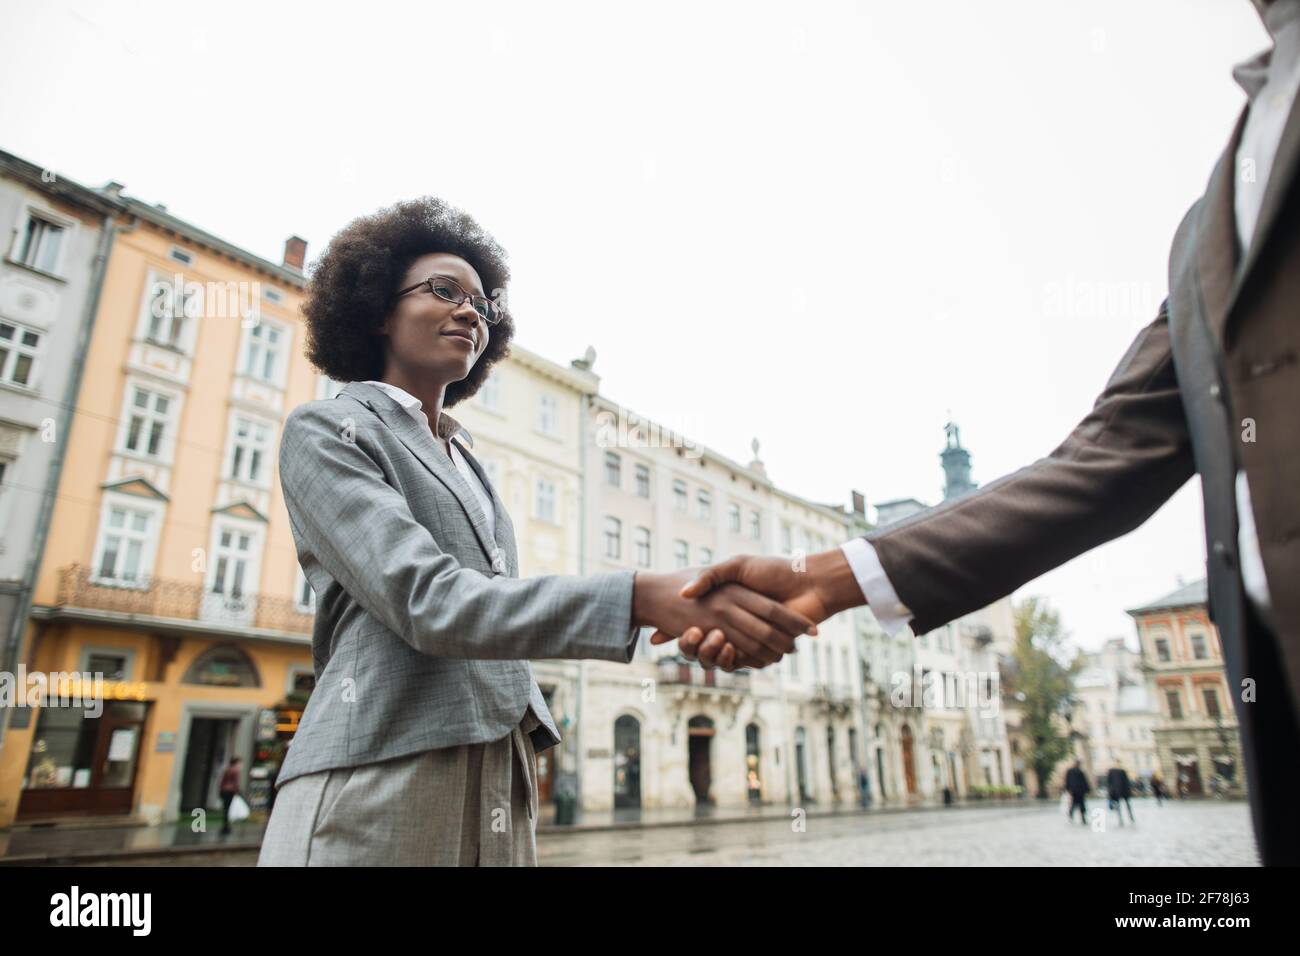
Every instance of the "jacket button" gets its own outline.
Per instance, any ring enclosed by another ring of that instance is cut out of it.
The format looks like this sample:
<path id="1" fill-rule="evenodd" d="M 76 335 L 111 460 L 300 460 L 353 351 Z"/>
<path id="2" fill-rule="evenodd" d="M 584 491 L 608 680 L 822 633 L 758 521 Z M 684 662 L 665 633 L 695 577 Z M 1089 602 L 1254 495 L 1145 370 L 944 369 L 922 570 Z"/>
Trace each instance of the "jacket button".
<path id="1" fill-rule="evenodd" d="M 506 566 L 502 553 L 499 549 L 493 553 L 492 564 L 492 570 L 497 574 L 506 574 Z"/>
<path id="2" fill-rule="evenodd" d="M 1232 555 L 1227 546 L 1221 541 L 1215 541 L 1212 547 L 1213 553 L 1224 562 L 1228 568 L 1232 568 L 1233 564 L 1233 560 Z"/>
<path id="3" fill-rule="evenodd" d="M 1218 400 L 1221 394 L 1221 389 L 1219 383 L 1213 383 L 1209 389 L 1209 394 L 1213 399 Z"/>

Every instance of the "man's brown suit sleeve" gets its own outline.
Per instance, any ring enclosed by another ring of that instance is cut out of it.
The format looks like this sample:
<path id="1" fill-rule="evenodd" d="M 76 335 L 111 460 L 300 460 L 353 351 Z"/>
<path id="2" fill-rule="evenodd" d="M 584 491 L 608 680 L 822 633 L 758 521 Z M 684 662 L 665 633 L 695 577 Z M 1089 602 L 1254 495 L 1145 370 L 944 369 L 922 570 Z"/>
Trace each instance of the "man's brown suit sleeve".
<path id="1" fill-rule="evenodd" d="M 1053 453 L 972 493 L 867 535 L 902 602 L 912 611 L 914 633 L 925 633 L 957 617 L 983 607 L 1043 573 L 1096 546 L 1131 531 L 1148 518 L 1196 472 L 1171 351 L 1166 304 L 1155 321 L 1141 331 L 1120 362 L 1091 411 Z"/>

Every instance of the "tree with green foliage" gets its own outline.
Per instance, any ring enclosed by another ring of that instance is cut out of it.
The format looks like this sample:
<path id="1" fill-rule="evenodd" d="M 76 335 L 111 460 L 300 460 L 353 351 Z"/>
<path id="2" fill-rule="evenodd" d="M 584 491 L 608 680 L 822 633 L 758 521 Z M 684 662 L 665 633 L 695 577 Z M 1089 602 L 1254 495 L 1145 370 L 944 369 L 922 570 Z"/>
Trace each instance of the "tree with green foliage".
<path id="1" fill-rule="evenodd" d="M 1068 659 L 1069 643 L 1058 613 L 1041 598 L 1033 596 L 1014 606 L 1016 641 L 1006 688 L 1014 697 L 1022 712 L 1021 731 L 1031 746 L 1027 759 L 1037 778 L 1037 798 L 1048 799 L 1046 784 L 1057 765 L 1071 753 L 1070 737 L 1061 735 L 1058 719 L 1073 707 L 1073 681 L 1081 663 L 1078 657 Z"/>

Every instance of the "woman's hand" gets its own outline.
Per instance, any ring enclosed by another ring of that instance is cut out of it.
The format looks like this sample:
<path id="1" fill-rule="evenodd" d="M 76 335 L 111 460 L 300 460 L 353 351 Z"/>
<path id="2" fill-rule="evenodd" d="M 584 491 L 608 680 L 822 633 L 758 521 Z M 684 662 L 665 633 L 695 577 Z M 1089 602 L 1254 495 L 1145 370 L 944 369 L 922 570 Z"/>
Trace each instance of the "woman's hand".
<path id="1" fill-rule="evenodd" d="M 734 649 L 727 659 L 736 666 L 728 666 L 720 656 L 717 664 L 730 671 L 737 666 L 762 667 L 779 661 L 783 655 L 795 650 L 795 639 L 799 634 L 816 632 L 815 623 L 801 613 L 737 584 L 725 584 L 698 598 L 682 598 L 680 591 L 694 576 L 691 571 L 670 574 L 636 573 L 633 589 L 633 620 L 639 626 L 653 626 L 660 632 L 653 638 L 657 644 L 695 629 L 704 632 L 719 632 Z"/>

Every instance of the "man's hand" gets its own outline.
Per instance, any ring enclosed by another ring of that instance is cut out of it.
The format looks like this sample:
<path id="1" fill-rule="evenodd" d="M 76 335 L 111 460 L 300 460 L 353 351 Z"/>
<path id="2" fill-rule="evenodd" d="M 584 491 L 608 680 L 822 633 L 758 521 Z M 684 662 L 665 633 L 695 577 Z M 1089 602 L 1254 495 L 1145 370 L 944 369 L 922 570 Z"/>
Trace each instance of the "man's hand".
<path id="1" fill-rule="evenodd" d="M 815 622 L 798 610 L 784 606 L 780 601 L 754 592 L 738 584 L 720 581 L 701 592 L 700 596 L 684 597 L 682 591 L 692 576 L 690 571 L 671 574 L 636 573 L 634 580 L 632 617 L 635 625 L 657 627 L 656 635 L 682 635 L 693 626 L 721 635 L 721 639 L 733 646 L 733 655 L 747 666 L 763 666 L 775 662 L 794 648 L 794 637 L 809 631 L 815 632 Z"/>
<path id="2" fill-rule="evenodd" d="M 718 587 L 737 583 L 782 602 L 786 607 L 818 623 L 840 611 L 866 603 L 842 550 L 837 548 L 810 556 L 802 563 L 779 557 L 739 556 L 705 569 L 680 592 L 683 597 L 697 598 Z M 727 634 L 697 621 L 679 637 L 679 650 L 688 659 L 698 659 L 705 667 L 718 666 L 733 671 L 736 666 L 755 666 L 748 655 L 738 653 L 742 648 L 728 648 Z M 651 644 L 662 644 L 674 638 L 661 630 L 651 637 Z"/>

